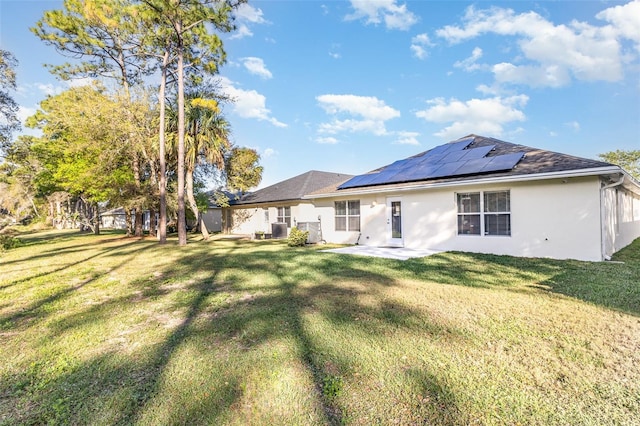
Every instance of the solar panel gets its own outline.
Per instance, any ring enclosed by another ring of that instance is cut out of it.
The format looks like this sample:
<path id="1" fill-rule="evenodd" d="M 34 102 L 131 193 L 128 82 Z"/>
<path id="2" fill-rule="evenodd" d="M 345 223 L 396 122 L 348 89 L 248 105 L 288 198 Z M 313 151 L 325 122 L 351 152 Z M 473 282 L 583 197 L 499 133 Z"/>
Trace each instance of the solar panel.
<path id="1" fill-rule="evenodd" d="M 442 153 L 432 154 L 428 153 L 430 154 L 424 156 L 420 158 L 417 164 L 433 164 L 441 162 L 442 158 L 443 158 L 447 155 Z"/>
<path id="2" fill-rule="evenodd" d="M 395 183 L 402 182 L 412 181 L 425 179 L 425 176 L 429 176 L 438 169 L 441 165 L 428 164 L 424 164 L 417 167 L 410 169 L 404 170 L 400 172 L 393 177 Z"/>
<path id="3" fill-rule="evenodd" d="M 462 175 L 478 173 L 482 171 L 483 167 L 487 165 L 491 161 L 491 157 L 487 158 L 486 156 L 481 158 L 467 160 L 464 165 L 459 168 L 456 172 L 457 175 Z"/>
<path id="4" fill-rule="evenodd" d="M 428 178 L 444 177 L 448 176 L 452 176 L 456 175 L 456 171 L 462 167 L 467 162 L 463 161 L 459 161 L 455 162 L 451 162 L 443 164 L 433 172 L 432 172 Z"/>
<path id="5" fill-rule="evenodd" d="M 460 151 L 456 151 L 448 153 L 447 154 L 447 155 L 442 158 L 440 162 L 443 163 L 447 163 L 459 161 L 462 158 L 467 154 L 467 150 L 458 150 Z"/>
<path id="6" fill-rule="evenodd" d="M 374 172 L 357 176 L 342 184 L 339 189 L 424 180 L 446 177 L 492 172 L 512 169 L 523 157 L 526 153 L 522 152 L 486 157 L 486 155 L 494 149 L 495 145 L 486 146 L 475 148 L 468 148 L 473 142 L 475 138 L 471 137 L 459 141 L 438 146 L 420 155 L 397 161 Z"/>
<path id="7" fill-rule="evenodd" d="M 474 140 L 474 138 L 467 138 L 456 142 L 445 144 L 447 148 L 444 152 L 449 153 L 462 150 L 472 144 Z"/>
<path id="8" fill-rule="evenodd" d="M 461 159 L 467 160 L 484 157 L 495 148 L 495 145 L 486 146 L 482 147 L 468 149 L 464 150 L 465 154 Z"/>
<path id="9" fill-rule="evenodd" d="M 481 172 L 497 171 L 504 170 L 510 170 L 522 159 L 525 154 L 524 152 L 516 152 L 518 153 L 506 154 L 492 157 L 490 162 L 486 166 L 482 168 Z"/>
<path id="10" fill-rule="evenodd" d="M 445 145 L 440 145 L 435 147 L 428 151 L 425 155 L 430 155 L 441 154 L 445 152 L 448 148 L 447 144 L 443 144 Z"/>
<path id="11" fill-rule="evenodd" d="M 337 188 L 339 189 L 343 189 L 361 186 L 365 186 L 364 182 L 366 182 L 369 175 L 365 174 L 366 175 L 359 175 L 352 178 L 342 184 Z"/>

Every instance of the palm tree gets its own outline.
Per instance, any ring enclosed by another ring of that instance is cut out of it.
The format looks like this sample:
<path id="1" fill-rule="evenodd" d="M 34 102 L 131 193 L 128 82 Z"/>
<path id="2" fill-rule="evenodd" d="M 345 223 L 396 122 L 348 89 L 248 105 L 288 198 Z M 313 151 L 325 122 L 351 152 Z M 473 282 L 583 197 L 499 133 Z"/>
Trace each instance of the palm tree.
<path id="1" fill-rule="evenodd" d="M 232 147 L 229 140 L 230 130 L 230 124 L 220 113 L 217 102 L 211 99 L 206 99 L 194 94 L 189 96 L 185 104 L 185 187 L 188 203 L 197 220 L 198 227 L 202 233 L 204 239 L 209 239 L 209 234 L 201 214 L 198 209 L 194 193 L 194 176 L 197 166 L 202 165 L 214 166 L 219 170 L 224 170 L 225 153 Z M 174 111 L 170 111 L 168 123 L 171 140 L 175 139 L 177 128 L 177 117 Z"/>

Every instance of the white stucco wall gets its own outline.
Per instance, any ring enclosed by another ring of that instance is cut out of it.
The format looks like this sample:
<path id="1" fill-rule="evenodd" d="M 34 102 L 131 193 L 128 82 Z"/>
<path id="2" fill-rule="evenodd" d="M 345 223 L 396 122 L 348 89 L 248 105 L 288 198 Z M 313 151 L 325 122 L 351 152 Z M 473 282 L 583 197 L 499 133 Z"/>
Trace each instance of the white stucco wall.
<path id="1" fill-rule="evenodd" d="M 603 190 L 602 199 L 603 206 L 604 250 L 605 255 L 608 257 L 617 251 L 625 247 L 637 238 L 640 238 L 640 197 L 627 190 L 621 186 L 617 186 Z"/>
<path id="2" fill-rule="evenodd" d="M 359 199 L 361 204 L 361 234 L 359 244 L 377 246 L 389 245 L 390 230 L 387 224 L 387 195 L 401 201 L 402 209 L 403 245 L 407 247 L 465 251 L 531 257 L 569 258 L 587 260 L 601 260 L 600 184 L 598 177 L 589 177 L 489 185 L 472 185 L 407 192 L 346 197 L 339 199 Z M 479 192 L 509 189 L 511 209 L 511 236 L 457 235 L 456 192 Z M 323 236 L 326 241 L 338 243 L 354 243 L 358 237 L 358 232 L 335 231 L 333 223 L 333 204 L 336 199 L 315 199 L 315 204 L 323 219 Z"/>
<path id="3" fill-rule="evenodd" d="M 319 214 L 312 203 L 303 201 L 298 203 L 282 203 L 275 206 L 268 206 L 236 207 L 232 208 L 233 216 L 233 225 L 231 232 L 237 234 L 254 235 L 256 231 L 261 231 L 267 233 L 272 233 L 272 223 L 278 222 L 277 207 L 290 207 L 291 215 L 291 227 L 295 226 L 299 222 L 317 222 Z"/>

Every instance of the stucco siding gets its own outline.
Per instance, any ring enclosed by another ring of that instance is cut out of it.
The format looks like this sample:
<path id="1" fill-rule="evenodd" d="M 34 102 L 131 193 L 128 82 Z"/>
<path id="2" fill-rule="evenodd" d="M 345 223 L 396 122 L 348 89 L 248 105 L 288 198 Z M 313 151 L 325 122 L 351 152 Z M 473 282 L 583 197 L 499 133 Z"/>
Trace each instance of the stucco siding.
<path id="1" fill-rule="evenodd" d="M 617 251 L 625 247 L 637 238 L 640 238 L 640 197 L 620 186 L 602 190 L 604 245 L 604 252 L 605 256 L 609 257 Z"/>
<path id="2" fill-rule="evenodd" d="M 253 235 L 257 231 L 271 233 L 272 229 L 272 224 L 278 221 L 278 207 L 290 207 L 291 221 L 291 227 L 295 226 L 299 222 L 317 222 L 318 218 L 318 213 L 311 202 L 303 202 L 294 204 L 290 203 L 279 203 L 273 206 L 265 205 L 246 207 L 235 207 L 231 208 L 232 216 L 232 225 L 229 232 L 236 234 Z"/>
<path id="3" fill-rule="evenodd" d="M 587 260 L 601 260 L 599 180 L 597 177 L 562 179 L 494 185 L 472 185 L 416 191 L 351 197 L 341 199 L 359 199 L 361 208 L 361 231 L 359 245 L 385 246 L 390 244 L 391 231 L 389 225 L 391 217 L 387 204 L 389 198 L 400 201 L 402 214 L 402 245 L 406 247 L 465 251 L 531 257 L 569 258 Z M 458 235 L 456 193 L 475 192 L 510 190 L 511 236 Z M 333 204 L 336 199 L 315 200 L 315 204 L 323 219 L 323 233 L 325 241 L 337 243 L 355 243 L 360 233 L 354 232 L 335 231 L 333 224 Z"/>

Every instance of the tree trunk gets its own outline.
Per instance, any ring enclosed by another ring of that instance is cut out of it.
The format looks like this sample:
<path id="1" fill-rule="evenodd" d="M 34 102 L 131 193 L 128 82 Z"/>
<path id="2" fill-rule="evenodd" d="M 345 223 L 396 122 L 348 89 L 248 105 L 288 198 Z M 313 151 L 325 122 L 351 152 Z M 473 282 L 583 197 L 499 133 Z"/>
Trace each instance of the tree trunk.
<path id="1" fill-rule="evenodd" d="M 125 207 L 125 211 L 126 231 L 126 236 L 129 237 L 132 235 L 132 230 L 133 226 L 132 221 L 132 214 L 130 209 L 126 208 Z"/>
<path id="2" fill-rule="evenodd" d="M 137 206 L 135 210 L 135 236 L 138 237 L 143 237 L 144 221 L 144 217 L 142 209 L 138 206 Z"/>
<path id="3" fill-rule="evenodd" d="M 139 199 L 141 196 L 141 184 L 140 161 L 139 156 L 134 147 L 132 165 L 135 188 L 135 197 Z M 143 209 L 141 201 L 136 201 L 135 208 L 134 236 L 142 238 L 143 234 L 142 215 Z"/>
<path id="4" fill-rule="evenodd" d="M 167 48 L 163 58 L 161 81 L 159 92 L 159 103 L 160 115 L 159 119 L 160 123 L 159 140 L 159 210 L 159 230 L 158 237 L 160 244 L 166 243 L 167 226 L 166 195 L 166 155 L 165 132 L 165 92 L 167 76 L 167 68 L 169 60 L 169 49 Z"/>
<path id="5" fill-rule="evenodd" d="M 184 51 L 183 40 L 178 39 L 177 52 L 178 64 L 177 68 L 178 90 L 178 144 L 177 173 L 178 223 L 177 222 L 179 246 L 185 246 L 187 243 L 186 224 L 185 205 L 185 131 L 184 96 Z M 181 39 L 182 31 L 182 27 L 179 21 L 176 25 L 176 32 Z"/>
<path id="6" fill-rule="evenodd" d="M 186 176 L 186 189 L 187 197 L 189 204 L 190 208 L 194 214 L 196 220 L 197 226 L 203 237 L 203 239 L 208 240 L 210 235 L 206 226 L 203 219 L 202 214 L 198 210 L 193 190 L 193 175 L 194 171 L 188 168 Z"/>
<path id="7" fill-rule="evenodd" d="M 150 236 L 158 234 L 157 233 L 157 221 L 156 212 L 154 209 L 150 209 L 149 212 L 149 234 Z"/>
<path id="8" fill-rule="evenodd" d="M 94 222 L 93 221 L 94 230 L 94 234 L 99 236 L 100 232 L 100 222 L 99 205 L 96 203 L 94 207 L 95 208 L 94 217 L 93 216 Z"/>

